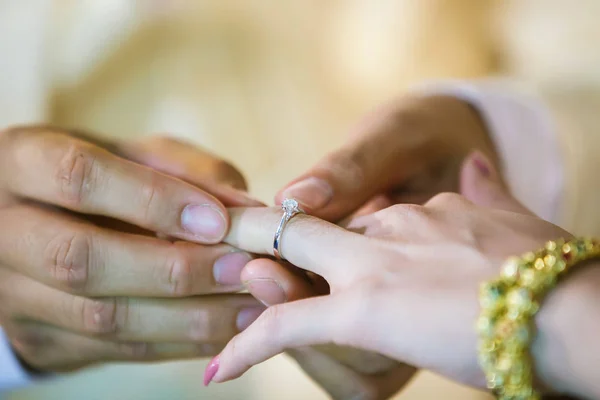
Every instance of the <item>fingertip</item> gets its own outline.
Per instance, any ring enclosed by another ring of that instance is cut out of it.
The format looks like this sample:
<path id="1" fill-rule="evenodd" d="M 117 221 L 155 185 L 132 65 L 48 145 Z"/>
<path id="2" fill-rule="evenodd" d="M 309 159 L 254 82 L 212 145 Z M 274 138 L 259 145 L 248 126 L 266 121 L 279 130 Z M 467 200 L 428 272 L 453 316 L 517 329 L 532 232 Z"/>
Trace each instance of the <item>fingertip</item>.
<path id="1" fill-rule="evenodd" d="M 334 196 L 334 191 L 332 185 L 326 180 L 315 176 L 311 176 L 302 179 L 292 184 L 285 189 L 282 194 L 283 198 L 292 198 L 298 201 L 303 209 L 314 212 L 322 209 L 328 205 L 332 200 Z"/>
<path id="2" fill-rule="evenodd" d="M 195 241 L 206 244 L 216 244 L 221 242 L 226 236 L 230 222 L 229 214 L 223 205 L 216 200 L 212 203 L 194 204 L 189 204 L 185 206 L 181 213 L 181 225 L 187 234 Z"/>
<path id="3" fill-rule="evenodd" d="M 482 187 L 497 183 L 498 174 L 495 168 L 489 159 L 484 154 L 477 150 L 471 153 L 466 157 L 461 169 L 460 178 L 460 192 L 468 198 L 471 196 L 475 196 L 480 192 Z"/>
<path id="4" fill-rule="evenodd" d="M 220 367 L 220 354 L 212 359 L 209 363 L 205 369 L 203 381 L 204 386 L 208 386 L 211 382 L 215 381 L 216 382 L 220 382 L 219 380 L 215 379 Z"/>
<path id="5" fill-rule="evenodd" d="M 304 298 L 313 296 L 319 294 L 316 288 L 312 286 L 311 280 L 307 277 L 306 272 L 292 265 L 283 265 L 275 261 L 268 259 L 256 259 L 247 264 L 241 273 L 241 278 L 249 292 L 256 298 L 265 304 L 270 305 L 279 304 Z"/>
<path id="6" fill-rule="evenodd" d="M 240 377 L 250 368 L 250 366 L 244 368 L 233 363 L 231 359 L 232 355 L 229 349 L 231 345 L 231 340 L 219 355 L 216 356 L 208 365 L 205 371 L 204 381 L 206 386 L 211 383 L 224 383 Z"/>

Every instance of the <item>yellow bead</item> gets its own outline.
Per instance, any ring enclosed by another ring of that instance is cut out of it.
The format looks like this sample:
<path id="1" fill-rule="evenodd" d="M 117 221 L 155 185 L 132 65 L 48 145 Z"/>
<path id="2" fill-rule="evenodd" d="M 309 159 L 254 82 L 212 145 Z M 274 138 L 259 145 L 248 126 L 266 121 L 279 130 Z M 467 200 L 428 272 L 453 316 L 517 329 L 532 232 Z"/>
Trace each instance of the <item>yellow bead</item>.
<path id="1" fill-rule="evenodd" d="M 480 304 L 482 308 L 486 310 L 490 313 L 494 313 L 502 309 L 505 305 L 504 297 L 505 291 L 505 287 L 504 283 L 500 282 L 495 282 L 482 285 L 480 293 Z"/>
<path id="2" fill-rule="evenodd" d="M 548 241 L 545 245 L 545 249 L 551 252 L 555 251 L 557 247 L 557 243 L 553 241 Z"/>
<path id="3" fill-rule="evenodd" d="M 486 371 L 490 370 L 495 366 L 496 362 L 496 358 L 495 354 L 486 352 L 481 350 L 478 356 L 478 360 L 479 364 L 484 371 Z"/>
<path id="4" fill-rule="evenodd" d="M 512 283 L 516 282 L 519 277 L 520 265 L 520 259 L 517 257 L 510 257 L 504 264 L 501 272 L 502 276 L 507 282 Z"/>
<path id="5" fill-rule="evenodd" d="M 492 375 L 488 377 L 487 383 L 487 387 L 490 389 L 495 389 L 502 386 L 504 383 L 504 377 L 498 374 L 492 374 Z"/>
<path id="6" fill-rule="evenodd" d="M 534 253 L 532 252 L 528 252 L 523 255 L 523 257 L 522 257 L 525 262 L 530 263 L 534 261 L 535 259 L 536 258 Z"/>
<path id="7" fill-rule="evenodd" d="M 535 270 L 531 269 L 527 269 L 523 271 L 522 272 L 520 276 L 519 283 L 519 284 L 527 287 L 531 287 L 535 285 L 534 284 L 536 280 L 536 274 Z"/>
<path id="8" fill-rule="evenodd" d="M 574 261 L 577 257 L 577 251 L 576 246 L 573 245 L 569 243 L 567 243 L 563 245 L 562 250 L 563 255 L 569 255 L 571 256 L 571 260 Z"/>
<path id="9" fill-rule="evenodd" d="M 545 256 L 543 260 L 545 265 L 545 266 L 551 269 L 556 263 L 556 261 L 557 261 L 555 256 L 551 254 L 549 254 Z"/>
<path id="10" fill-rule="evenodd" d="M 531 306 L 533 300 L 531 291 L 525 288 L 518 288 L 516 289 L 511 289 L 507 294 L 507 305 L 515 309 L 523 311 L 529 310 Z"/>
<path id="11" fill-rule="evenodd" d="M 502 372 L 508 372 L 512 369 L 513 362 L 512 358 L 506 355 L 502 355 L 498 360 L 496 366 L 497 369 Z"/>
<path id="12" fill-rule="evenodd" d="M 481 336 L 482 335 L 483 335 L 488 337 L 492 335 L 493 331 L 493 323 L 492 319 L 488 316 L 480 316 L 477 321 L 476 326 L 477 330 Z"/>
<path id="13" fill-rule="evenodd" d="M 566 263 L 562 260 L 557 260 L 553 266 L 552 267 L 552 271 L 554 274 L 558 274 L 564 271 L 566 267 Z"/>
<path id="14" fill-rule="evenodd" d="M 513 326 L 509 337 L 505 338 L 505 346 L 512 351 L 520 351 L 526 348 L 530 341 L 530 329 L 526 324 L 522 323 L 518 323 Z"/>
<path id="15" fill-rule="evenodd" d="M 544 260 L 541 258 L 537 258 L 534 263 L 534 268 L 540 271 L 544 270 L 545 266 Z"/>

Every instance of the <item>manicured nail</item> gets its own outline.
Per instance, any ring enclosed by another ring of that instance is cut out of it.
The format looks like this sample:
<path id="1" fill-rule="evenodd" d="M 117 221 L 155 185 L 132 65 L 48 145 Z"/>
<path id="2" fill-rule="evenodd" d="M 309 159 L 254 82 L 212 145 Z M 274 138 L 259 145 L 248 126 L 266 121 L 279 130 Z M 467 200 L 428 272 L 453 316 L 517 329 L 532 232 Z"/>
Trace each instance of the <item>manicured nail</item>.
<path id="1" fill-rule="evenodd" d="M 482 154 L 478 152 L 473 155 L 473 162 L 476 167 L 483 176 L 488 177 L 490 176 L 492 172 L 492 168 L 490 163 L 486 157 Z"/>
<path id="2" fill-rule="evenodd" d="M 220 257 L 214 264 L 213 269 L 213 275 L 216 282 L 222 285 L 234 285 L 239 286 L 241 283 L 240 275 L 242 270 L 252 258 L 249 253 L 241 252 L 232 252 Z"/>
<path id="3" fill-rule="evenodd" d="M 254 322 L 262 313 L 265 309 L 265 307 L 252 307 L 241 310 L 238 314 L 236 322 L 237 327 L 240 332 L 244 330 Z"/>
<path id="4" fill-rule="evenodd" d="M 287 297 L 283 289 L 275 280 L 267 278 L 258 278 L 245 282 L 245 286 L 250 293 L 265 305 L 268 306 L 285 303 L 287 301 Z"/>
<path id="5" fill-rule="evenodd" d="M 205 370 L 204 377 L 204 386 L 208 386 L 218 371 L 219 367 L 219 359 L 220 355 L 216 355 L 210 362 L 207 366 Z"/>
<path id="6" fill-rule="evenodd" d="M 220 240 L 225 234 L 227 227 L 226 219 L 220 210 L 211 205 L 206 204 L 204 205 L 190 205 L 186 206 L 181 215 L 181 222 L 184 229 L 202 239 L 209 240 L 209 241 Z"/>
<path id="7" fill-rule="evenodd" d="M 333 197 L 333 189 L 329 183 L 322 179 L 313 177 L 308 178 L 296 183 L 291 186 L 284 191 L 284 197 L 289 198 L 294 198 L 306 208 L 313 210 L 319 209 L 327 205 Z"/>

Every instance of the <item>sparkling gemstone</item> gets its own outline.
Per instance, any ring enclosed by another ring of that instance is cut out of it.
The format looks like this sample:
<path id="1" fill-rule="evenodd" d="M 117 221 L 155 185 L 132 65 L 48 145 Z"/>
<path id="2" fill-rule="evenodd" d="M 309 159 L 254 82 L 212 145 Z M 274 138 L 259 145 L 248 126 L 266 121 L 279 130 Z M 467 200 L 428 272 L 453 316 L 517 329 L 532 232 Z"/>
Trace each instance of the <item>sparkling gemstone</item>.
<path id="1" fill-rule="evenodd" d="M 282 206 L 283 210 L 287 213 L 292 213 L 298 211 L 299 204 L 298 203 L 295 199 L 288 199 L 290 198 L 286 199 L 282 202 Z"/>

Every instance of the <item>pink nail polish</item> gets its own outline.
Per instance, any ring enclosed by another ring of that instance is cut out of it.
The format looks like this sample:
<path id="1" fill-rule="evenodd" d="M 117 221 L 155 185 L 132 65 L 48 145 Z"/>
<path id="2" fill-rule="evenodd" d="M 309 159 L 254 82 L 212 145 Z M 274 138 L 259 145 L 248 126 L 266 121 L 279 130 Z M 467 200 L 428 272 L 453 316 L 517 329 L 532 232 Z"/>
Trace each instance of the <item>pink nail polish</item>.
<path id="1" fill-rule="evenodd" d="M 208 386 L 218 371 L 219 367 L 219 359 L 220 355 L 216 355 L 210 362 L 207 366 L 205 370 L 204 379 L 204 386 Z"/>
<path id="2" fill-rule="evenodd" d="M 476 154 L 473 159 L 473 161 L 475 165 L 480 172 L 482 174 L 488 178 L 491 174 L 491 170 L 489 165 L 486 159 L 480 154 Z"/>

